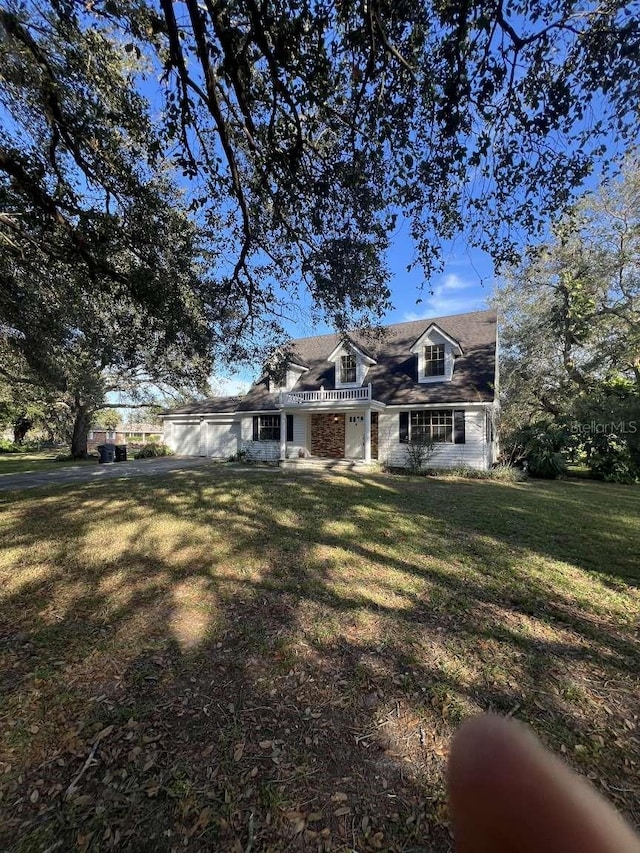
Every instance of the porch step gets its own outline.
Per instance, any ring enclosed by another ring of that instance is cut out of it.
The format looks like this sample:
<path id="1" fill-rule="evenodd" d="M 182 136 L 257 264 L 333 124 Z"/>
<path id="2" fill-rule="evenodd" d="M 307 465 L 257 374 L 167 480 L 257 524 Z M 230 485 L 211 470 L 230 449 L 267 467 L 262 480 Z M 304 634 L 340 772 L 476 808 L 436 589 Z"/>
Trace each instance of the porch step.
<path id="1" fill-rule="evenodd" d="M 374 462 L 368 463 L 363 460 L 355 459 L 335 459 L 313 457 L 309 458 L 292 458 L 279 461 L 279 467 L 298 470 L 333 470 L 342 471 L 355 470 L 364 472 L 373 468 L 378 463 Z"/>

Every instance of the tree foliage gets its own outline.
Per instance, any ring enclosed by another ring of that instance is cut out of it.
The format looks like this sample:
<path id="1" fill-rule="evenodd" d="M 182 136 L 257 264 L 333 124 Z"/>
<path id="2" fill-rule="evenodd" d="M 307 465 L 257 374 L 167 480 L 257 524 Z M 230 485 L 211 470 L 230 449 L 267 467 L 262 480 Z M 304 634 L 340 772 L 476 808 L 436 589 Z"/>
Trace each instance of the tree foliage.
<path id="1" fill-rule="evenodd" d="M 32 380 L 63 395 L 74 416 L 74 454 L 82 454 L 89 418 L 108 392 L 151 382 L 197 390 L 221 359 L 250 358 L 282 336 L 282 323 L 306 297 L 339 328 L 376 317 L 389 306 L 388 277 L 383 257 L 399 213 L 408 218 L 426 275 L 437 266 L 441 243 L 465 227 L 471 243 L 489 248 L 497 262 L 512 256 L 518 228 L 532 229 L 561 207 L 610 144 L 613 152 L 636 136 L 638 20 L 626 3 L 612 0 L 607 5 L 537 2 L 485 3 L 295 0 L 238 0 L 173 3 L 169 0 L 47 0 L 40 4 L 10 0 L 0 10 L 0 243 L 0 323 Z M 582 296 L 580 271 L 564 287 L 565 298 L 578 307 Z"/>
<path id="2" fill-rule="evenodd" d="M 5 347 L 12 352 L 16 372 L 3 360 L 0 372 L 22 398 L 29 387 L 42 387 L 68 411 L 73 422 L 72 453 L 77 457 L 86 454 L 86 437 L 93 411 L 103 406 L 109 392 L 137 393 L 150 385 L 196 391 L 206 384 L 224 325 L 225 307 L 219 306 L 217 326 L 212 323 L 211 277 L 204 265 L 203 240 L 189 216 L 183 196 L 161 163 L 147 102 L 136 90 L 133 65 L 116 39 L 76 18 L 72 9 L 55 4 L 44 10 L 31 5 L 0 10 L 0 55 L 3 71 L 2 104 L 6 120 L 0 133 L 0 318 Z"/>
<path id="3" fill-rule="evenodd" d="M 101 411 L 99 417 L 99 423 L 107 428 L 107 429 L 114 430 L 121 424 L 122 420 L 120 413 L 114 409 L 106 409 Z"/>
<path id="4" fill-rule="evenodd" d="M 551 242 L 530 252 L 521 265 L 513 269 L 497 291 L 494 299 L 501 316 L 501 370 L 505 427 L 511 432 L 551 423 L 564 428 L 564 434 L 586 451 L 594 470 L 606 477 L 628 465 L 640 475 L 640 449 L 637 435 L 640 431 L 640 170 L 637 160 L 628 159 L 623 180 L 607 184 L 583 199 L 560 223 Z M 560 449 L 554 438 L 554 453 Z"/>
<path id="5" fill-rule="evenodd" d="M 55 260 L 72 258 L 98 286 L 126 290 L 155 317 L 171 294 L 151 286 L 146 275 L 132 281 L 105 250 L 115 237 L 138 256 L 142 270 L 152 269 L 151 246 L 136 234 L 135 200 L 146 206 L 150 177 L 161 168 L 178 169 L 188 186 L 192 217 L 209 231 L 210 264 L 215 268 L 216 287 L 204 298 L 212 321 L 228 320 L 226 352 L 243 353 L 228 346 L 259 333 L 273 338 L 283 315 L 304 289 L 338 326 L 385 309 L 390 299 L 382 256 L 399 211 L 409 218 L 419 257 L 427 274 L 435 267 L 441 242 L 467 226 L 470 241 L 489 248 L 497 262 L 511 256 L 518 227 L 532 228 L 565 203 L 609 142 L 626 142 L 636 134 L 638 20 L 627 3 L 590 4 L 538 2 L 487 3 L 284 0 L 215 2 L 132 0 L 126 2 L 54 0 L 38 5 L 11 1 L 0 17 L 4 74 L 3 108 L 10 117 L 1 136 L 0 171 L 14 198 L 3 206 L 3 238 L 19 254 L 38 229 L 45 233 L 45 251 Z M 178 309 L 176 317 L 190 331 L 187 314 Z"/>

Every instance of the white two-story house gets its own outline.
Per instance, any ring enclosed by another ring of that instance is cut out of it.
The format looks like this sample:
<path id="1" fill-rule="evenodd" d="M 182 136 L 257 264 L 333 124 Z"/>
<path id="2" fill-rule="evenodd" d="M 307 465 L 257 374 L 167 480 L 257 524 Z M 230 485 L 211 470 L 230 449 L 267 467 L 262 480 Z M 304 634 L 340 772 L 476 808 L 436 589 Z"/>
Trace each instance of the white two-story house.
<path id="1" fill-rule="evenodd" d="M 293 340 L 285 366 L 279 369 L 277 378 L 266 371 L 243 397 L 214 398 L 164 413 L 165 440 L 177 454 L 228 458 L 241 450 L 251 459 L 293 465 L 300 459 L 345 459 L 367 463 L 376 460 L 394 468 L 406 466 L 408 442 L 425 440 L 435 446 L 428 464 L 435 468 L 467 466 L 485 469 L 493 464 L 497 454 L 496 423 L 498 400 L 497 325 L 495 311 L 482 311 L 389 325 L 380 336 L 370 338 L 361 334 L 342 336 L 331 334 Z"/>

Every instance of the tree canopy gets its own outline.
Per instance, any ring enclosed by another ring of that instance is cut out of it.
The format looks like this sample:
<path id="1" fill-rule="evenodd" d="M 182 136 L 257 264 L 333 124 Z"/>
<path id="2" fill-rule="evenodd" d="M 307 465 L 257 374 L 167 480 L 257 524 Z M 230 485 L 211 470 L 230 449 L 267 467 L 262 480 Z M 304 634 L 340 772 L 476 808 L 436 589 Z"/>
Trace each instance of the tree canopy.
<path id="1" fill-rule="evenodd" d="M 511 258 L 522 234 L 531 234 L 565 204 L 593 167 L 637 139 L 639 20 L 627 3 L 467 2 L 288 0 L 122 0 L 8 1 L 0 11 L 0 324 L 0 331 L 35 381 L 66 395 L 81 433 L 109 390 L 146 382 L 197 390 L 219 361 L 252 358 L 283 338 L 282 322 L 307 295 L 316 311 L 339 328 L 376 319 L 390 304 L 385 252 L 399 215 L 409 219 L 419 261 L 427 277 L 438 265 L 442 242 L 463 230 L 471 244 L 487 248 L 497 263 Z"/>
<path id="2" fill-rule="evenodd" d="M 573 436 L 572 443 L 604 456 L 616 453 L 615 443 L 635 458 L 633 470 L 640 476 L 640 163 L 630 157 L 626 165 L 623 180 L 606 184 L 574 206 L 556 228 L 552 241 L 531 251 L 520 265 L 512 270 L 495 293 L 494 301 L 501 315 L 501 347 L 502 401 L 507 431 L 513 432 L 524 425 L 542 423 L 544 433 L 550 423 L 563 425 Z"/>
<path id="3" fill-rule="evenodd" d="M 104 253 L 115 232 L 149 264 L 129 213 L 136 202 L 145 204 L 149 177 L 162 168 L 181 172 L 193 221 L 208 228 L 209 261 L 217 284 L 206 297 L 216 321 L 219 306 L 226 307 L 227 345 L 259 330 L 273 337 L 278 319 L 303 287 L 338 326 L 386 307 L 389 297 L 383 255 L 398 212 L 408 217 L 426 275 L 435 267 L 441 242 L 465 227 L 470 241 L 488 248 L 497 262 L 511 256 L 519 227 L 529 231 L 564 204 L 608 146 L 628 143 L 637 132 L 639 20 L 627 3 L 477 2 L 330 2 L 314 0 L 204 2 L 69 0 L 19 4 L 12 1 L 0 15 L 4 77 L 2 104 L 9 119 L 0 138 L 0 173 L 13 198 L 2 206 L 4 244 L 24 253 L 33 225 L 47 230 L 46 252 L 81 264 L 87 276 L 125 288 L 153 315 L 169 295 L 127 278 Z"/>

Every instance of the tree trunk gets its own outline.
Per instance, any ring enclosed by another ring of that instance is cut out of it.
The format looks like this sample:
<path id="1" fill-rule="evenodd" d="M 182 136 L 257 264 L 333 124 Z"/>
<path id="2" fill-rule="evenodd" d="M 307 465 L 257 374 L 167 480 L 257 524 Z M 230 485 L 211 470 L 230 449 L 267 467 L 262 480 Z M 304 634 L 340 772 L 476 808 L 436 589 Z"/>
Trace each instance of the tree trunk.
<path id="1" fill-rule="evenodd" d="M 19 417 L 13 426 L 14 438 L 14 443 L 20 445 L 22 444 L 28 431 L 30 430 L 34 423 L 29 419 L 25 417 Z"/>
<path id="2" fill-rule="evenodd" d="M 71 445 L 71 456 L 75 459 L 83 459 L 87 457 L 87 442 L 88 434 L 91 418 L 91 412 L 84 406 L 76 402 L 76 406 Z"/>

